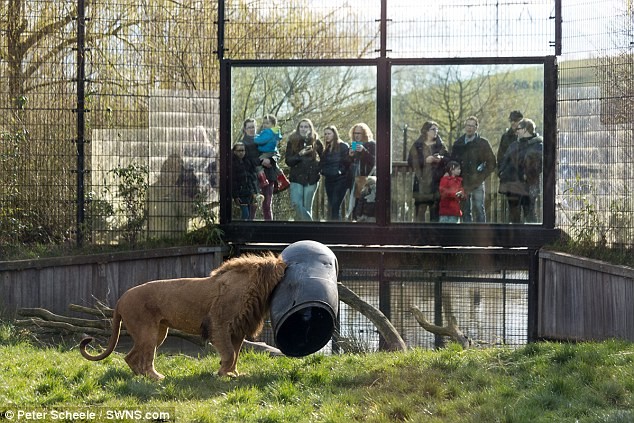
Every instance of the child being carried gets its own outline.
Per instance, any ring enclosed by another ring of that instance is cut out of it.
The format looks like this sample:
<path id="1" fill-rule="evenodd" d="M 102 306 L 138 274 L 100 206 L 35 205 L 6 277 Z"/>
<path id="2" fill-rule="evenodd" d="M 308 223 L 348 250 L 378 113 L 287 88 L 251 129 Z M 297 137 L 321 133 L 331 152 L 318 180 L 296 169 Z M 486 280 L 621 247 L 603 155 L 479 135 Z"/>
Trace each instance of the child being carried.
<path id="1" fill-rule="evenodd" d="M 270 160 L 279 155 L 278 145 L 282 138 L 281 128 L 277 124 L 277 118 L 272 115 L 265 115 L 263 119 L 261 132 L 255 136 L 254 141 L 257 146 L 260 153 L 259 160 L 269 159 L 274 166 L 277 176 L 277 187 L 276 191 L 282 191 L 288 188 L 290 184 L 283 172 L 277 165 L 276 160 Z M 269 185 L 263 166 L 256 166 L 257 177 L 260 187 L 263 188 Z"/>

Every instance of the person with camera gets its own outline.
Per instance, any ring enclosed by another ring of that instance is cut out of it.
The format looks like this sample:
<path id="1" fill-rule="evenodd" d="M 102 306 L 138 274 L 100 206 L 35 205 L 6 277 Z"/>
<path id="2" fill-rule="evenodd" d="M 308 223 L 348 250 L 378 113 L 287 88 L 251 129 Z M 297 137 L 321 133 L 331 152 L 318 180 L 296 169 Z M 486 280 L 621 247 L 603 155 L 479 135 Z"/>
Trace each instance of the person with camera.
<path id="1" fill-rule="evenodd" d="M 425 222 L 427 210 L 429 209 L 429 221 L 436 223 L 439 219 L 439 185 L 447 162 L 448 150 L 439 135 L 439 125 L 433 121 L 426 121 L 420 131 L 420 136 L 414 143 L 410 149 L 407 160 L 414 173 L 414 180 L 412 190 L 415 206 L 415 218 L 417 222 Z"/>
<path id="2" fill-rule="evenodd" d="M 358 123 L 353 125 L 349 132 L 349 136 L 352 141 L 349 153 L 352 159 L 352 163 L 350 171 L 351 179 L 351 191 L 348 218 L 352 213 L 352 220 L 356 220 L 354 213 L 354 208 L 357 199 L 359 199 L 368 176 L 375 174 L 376 144 L 373 134 L 368 125 L 364 123 Z"/>
<path id="3" fill-rule="evenodd" d="M 499 167 L 502 162 L 506 152 L 512 143 L 518 140 L 517 131 L 518 124 L 523 118 L 523 114 L 518 110 L 512 110 L 509 115 L 509 126 L 501 137 L 496 157 L 498 168 L 498 177 L 500 176 Z M 500 212 L 500 221 L 504 223 L 509 223 L 509 216 L 508 216 L 510 208 L 513 207 L 514 198 L 506 196 L 506 206 Z M 505 193 L 498 189 L 499 193 L 504 195 Z"/>
<path id="4" fill-rule="evenodd" d="M 291 204 L 295 210 L 296 220 L 305 221 L 312 221 L 312 204 L 320 179 L 320 158 L 325 147 L 318 136 L 310 119 L 305 118 L 300 120 L 294 132 L 289 136 L 285 155 L 285 163 L 289 166 L 290 194 Z"/>

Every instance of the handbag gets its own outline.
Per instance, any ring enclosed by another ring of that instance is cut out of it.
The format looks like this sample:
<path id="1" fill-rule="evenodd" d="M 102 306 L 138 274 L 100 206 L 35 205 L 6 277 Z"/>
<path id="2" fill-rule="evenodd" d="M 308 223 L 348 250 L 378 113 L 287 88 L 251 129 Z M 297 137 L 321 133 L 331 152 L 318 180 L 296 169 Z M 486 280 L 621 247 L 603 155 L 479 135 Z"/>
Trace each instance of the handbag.
<path id="1" fill-rule="evenodd" d="M 290 182 L 282 171 L 280 171 L 277 176 L 277 180 L 274 189 L 274 194 L 277 193 L 284 191 L 289 188 L 290 184 Z"/>
<path id="2" fill-rule="evenodd" d="M 360 198 L 361 192 L 366 183 L 368 175 L 369 176 L 375 176 L 376 170 L 376 166 L 374 166 L 368 174 L 367 176 L 363 175 L 359 175 L 355 176 L 354 193 L 355 198 Z"/>
<path id="3" fill-rule="evenodd" d="M 354 191 L 354 195 L 356 199 L 360 198 L 361 192 L 367 180 L 367 176 L 366 176 L 359 175 L 355 177 Z"/>
<path id="4" fill-rule="evenodd" d="M 516 181 L 511 181 L 501 182 L 498 191 L 498 193 L 506 195 L 525 196 L 529 195 L 527 184 L 518 180 Z"/>

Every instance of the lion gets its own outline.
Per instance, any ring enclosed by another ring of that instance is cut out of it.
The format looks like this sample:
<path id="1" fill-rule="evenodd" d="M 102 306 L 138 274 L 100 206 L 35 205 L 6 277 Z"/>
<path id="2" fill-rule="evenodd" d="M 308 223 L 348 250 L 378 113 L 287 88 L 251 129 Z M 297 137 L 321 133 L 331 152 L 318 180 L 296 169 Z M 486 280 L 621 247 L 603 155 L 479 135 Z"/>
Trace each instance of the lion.
<path id="1" fill-rule="evenodd" d="M 165 377 L 154 369 L 154 361 L 156 350 L 165 340 L 169 328 L 200 336 L 212 343 L 219 353 L 221 360 L 218 376 L 238 376 L 236 365 L 239 352 L 246 337 L 256 337 L 262 329 L 265 317 L 269 310 L 271 293 L 284 276 L 286 264 L 281 257 L 269 252 L 261 256 L 248 254 L 228 260 L 204 278 L 186 278 L 151 281 L 127 290 L 117 302 L 112 319 L 112 332 L 106 351 L 94 356 L 87 352 L 86 347 L 94 338 L 86 337 L 80 342 L 80 352 L 87 360 L 98 361 L 109 356 L 117 346 L 122 323 L 135 344 L 124 359 L 134 373 L 160 380 Z"/>

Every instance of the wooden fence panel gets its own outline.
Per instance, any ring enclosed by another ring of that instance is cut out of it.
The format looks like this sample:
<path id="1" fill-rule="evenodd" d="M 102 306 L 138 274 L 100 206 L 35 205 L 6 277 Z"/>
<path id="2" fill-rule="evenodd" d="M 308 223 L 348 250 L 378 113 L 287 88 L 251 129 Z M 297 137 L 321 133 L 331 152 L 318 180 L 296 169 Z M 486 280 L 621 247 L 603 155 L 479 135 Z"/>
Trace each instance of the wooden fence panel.
<path id="1" fill-rule="evenodd" d="M 634 269 L 624 266 L 617 266 L 602 262 L 549 251 L 540 251 L 540 258 L 538 336 L 549 339 L 572 340 L 598 340 L 617 338 L 634 341 Z"/>
<path id="2" fill-rule="evenodd" d="M 180 247 L 156 250 L 115 253 L 69 258 L 31 260 L 11 262 L 0 262 L 0 316 L 12 318 L 19 308 L 41 307 L 58 314 L 72 315 L 67 308 L 70 303 L 91 306 L 98 300 L 113 306 L 121 295 L 129 288 L 151 280 L 185 277 L 204 277 L 221 264 L 228 253 L 228 249 L 224 247 Z"/>

